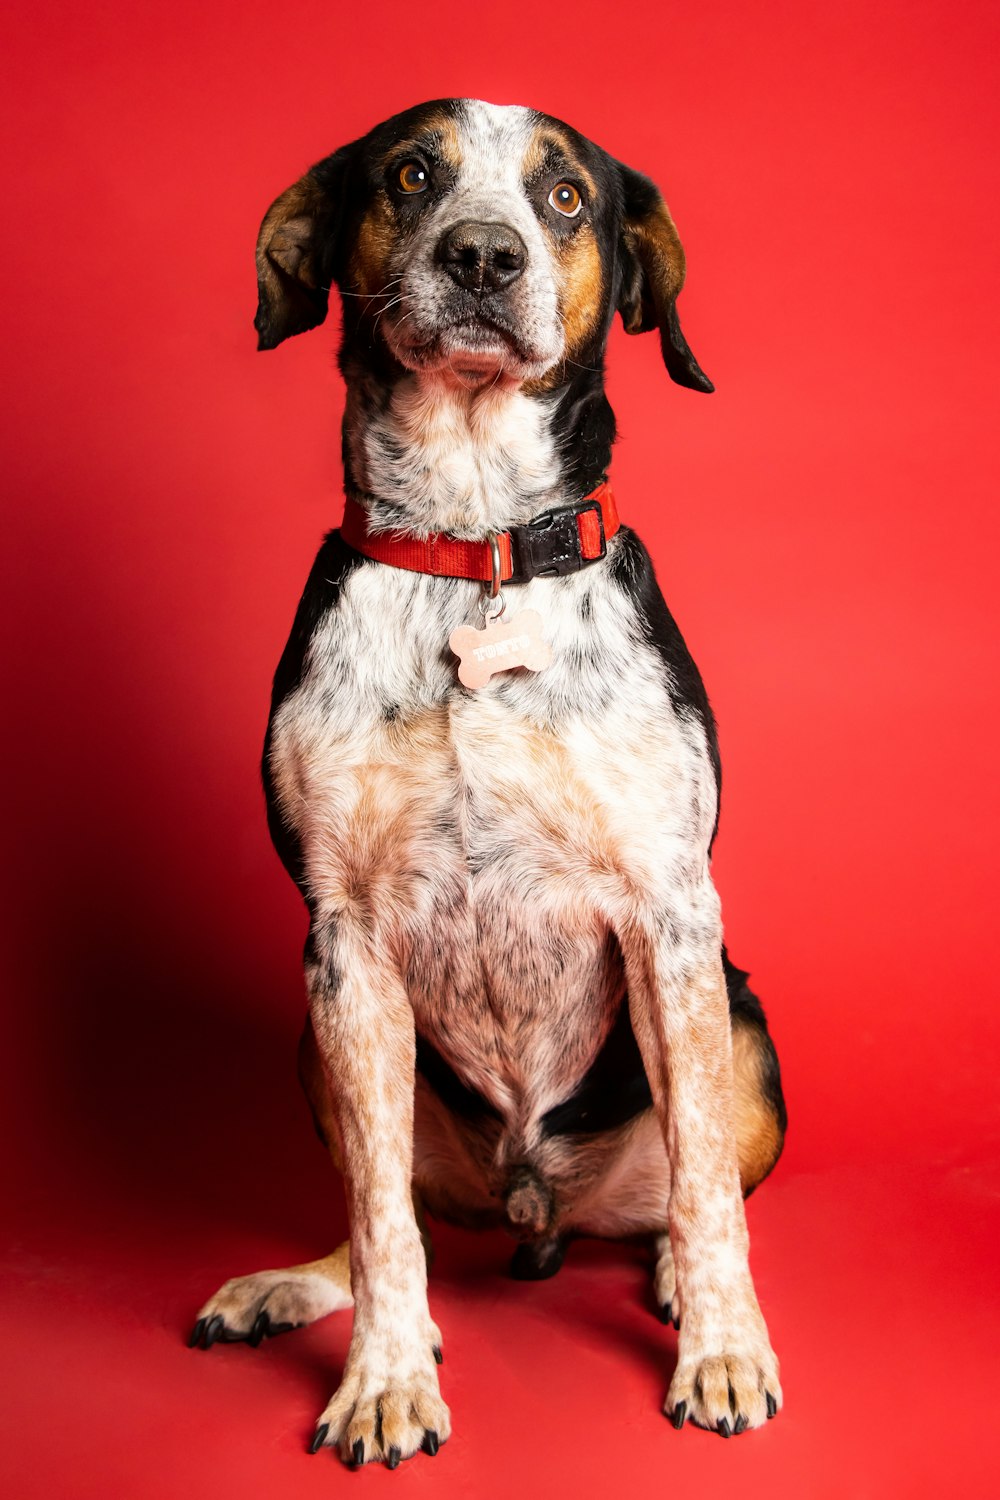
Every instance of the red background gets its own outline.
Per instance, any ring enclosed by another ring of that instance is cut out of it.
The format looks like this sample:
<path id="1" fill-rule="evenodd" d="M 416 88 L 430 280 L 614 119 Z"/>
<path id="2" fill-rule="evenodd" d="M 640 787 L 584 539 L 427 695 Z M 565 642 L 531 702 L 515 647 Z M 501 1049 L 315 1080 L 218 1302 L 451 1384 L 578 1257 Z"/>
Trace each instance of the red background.
<path id="1" fill-rule="evenodd" d="M 6 100 L 13 149 L 4 204 L 4 606 L 9 887 L 3 899 L 11 1035 L 4 1050 L 7 1386 L 0 1404 L 7 1492 L 23 1496 L 322 1495 L 352 1483 L 485 1497 L 669 1486 L 673 1493 L 852 1497 L 995 1493 L 997 1144 L 994 921 L 996 480 L 993 354 L 997 339 L 995 4 L 851 0 L 823 9 L 785 1 L 501 7 L 204 4 L 96 2 L 21 9 Z M 254 234 L 265 205 L 312 161 L 405 104 L 447 93 L 531 102 L 565 118 L 664 185 L 690 256 L 682 322 L 718 393 L 705 399 L 668 383 L 653 339 L 612 338 L 610 383 L 623 434 L 613 470 L 623 514 L 645 535 L 721 719 L 726 782 L 717 867 L 733 957 L 753 971 L 780 1045 L 792 1123 L 785 1160 L 749 1208 L 755 1275 L 782 1364 L 788 1406 L 778 1421 L 737 1443 L 670 1429 L 659 1413 L 676 1343 L 653 1318 L 643 1255 L 633 1247 L 575 1246 L 556 1281 L 526 1288 L 503 1279 L 508 1242 L 441 1231 L 431 1304 L 446 1333 L 443 1384 L 457 1432 L 440 1457 L 357 1479 L 302 1447 L 335 1383 L 349 1333 L 344 1316 L 264 1348 L 189 1353 L 181 1342 L 197 1305 L 226 1276 L 328 1250 L 343 1226 L 339 1187 L 311 1133 L 294 1079 L 303 912 L 267 841 L 256 769 L 271 673 L 319 537 L 340 515 L 334 326 L 259 357 L 252 338 Z"/>

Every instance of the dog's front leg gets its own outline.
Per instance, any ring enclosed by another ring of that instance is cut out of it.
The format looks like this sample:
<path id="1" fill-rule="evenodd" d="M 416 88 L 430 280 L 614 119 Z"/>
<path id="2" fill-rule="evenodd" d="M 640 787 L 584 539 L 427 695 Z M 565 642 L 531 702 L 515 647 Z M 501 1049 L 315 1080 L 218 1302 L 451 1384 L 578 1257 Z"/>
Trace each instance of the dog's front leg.
<path id="1" fill-rule="evenodd" d="M 715 892 L 709 887 L 696 895 L 689 914 L 663 913 L 641 924 L 624 943 L 632 1021 L 666 1140 L 670 1164 L 669 1230 L 676 1268 L 680 1313 L 678 1362 L 664 1408 L 677 1427 L 688 1417 L 727 1436 L 764 1423 L 782 1404 L 778 1368 L 749 1272 L 747 1230 L 739 1179 L 734 1128 L 731 1032 Z"/>
<path id="2" fill-rule="evenodd" d="M 415 1036 L 413 1018 L 401 978 L 377 948 L 366 925 L 355 917 L 314 920 L 306 970 L 312 1020 L 334 1103 L 350 1218 L 350 1266 L 355 1309 L 352 1338 L 341 1384 L 318 1423 L 313 1451 L 324 1445 L 337 1446 L 343 1457 L 356 1464 L 382 1459 L 390 1468 L 422 1447 L 433 1454 L 450 1433 L 450 1418 L 440 1395 L 435 1359 L 439 1337 L 428 1310 L 425 1256 L 413 1208 L 412 1180 Z"/>

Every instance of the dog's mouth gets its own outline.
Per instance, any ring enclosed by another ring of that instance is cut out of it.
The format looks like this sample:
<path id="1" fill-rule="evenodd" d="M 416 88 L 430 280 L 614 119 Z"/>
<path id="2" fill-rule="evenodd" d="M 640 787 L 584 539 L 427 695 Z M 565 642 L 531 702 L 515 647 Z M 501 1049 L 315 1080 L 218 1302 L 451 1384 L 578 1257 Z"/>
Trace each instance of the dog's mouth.
<path id="1" fill-rule="evenodd" d="M 511 355 L 519 366 L 530 361 L 530 352 L 524 348 L 511 328 L 491 319 L 483 319 L 453 324 L 444 331 L 439 341 L 442 352 L 446 354 L 450 368 L 460 375 L 485 377 L 505 370 L 511 365 Z"/>
<path id="2" fill-rule="evenodd" d="M 483 381 L 505 377 L 520 381 L 540 377 L 554 362 L 533 348 L 508 318 L 498 311 L 483 310 L 473 314 L 463 311 L 425 335 L 419 330 L 408 330 L 405 323 L 386 333 L 394 354 L 405 367 L 416 372 L 451 372 L 464 380 Z"/>

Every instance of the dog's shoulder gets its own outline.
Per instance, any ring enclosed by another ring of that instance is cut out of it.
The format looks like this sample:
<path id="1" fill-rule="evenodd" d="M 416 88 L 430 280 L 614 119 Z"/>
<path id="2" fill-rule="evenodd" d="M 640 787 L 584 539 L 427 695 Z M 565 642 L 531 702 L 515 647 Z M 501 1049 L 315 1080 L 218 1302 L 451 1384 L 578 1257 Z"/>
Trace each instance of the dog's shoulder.
<path id="1" fill-rule="evenodd" d="M 289 636 L 275 671 L 261 766 L 269 830 L 276 849 L 287 871 L 302 889 L 302 853 L 298 838 L 282 817 L 274 784 L 271 756 L 275 717 L 282 705 L 302 682 L 307 654 L 317 630 L 338 604 L 347 578 L 365 560 L 342 540 L 339 530 L 333 530 L 326 535 L 311 569 L 296 611 Z"/>
<path id="2" fill-rule="evenodd" d="M 298 605 L 290 633 L 274 675 L 271 699 L 271 718 L 302 680 L 305 659 L 316 630 L 338 603 L 347 577 L 365 560 L 344 542 L 338 529 L 326 535 L 314 562 Z"/>
<path id="3" fill-rule="evenodd" d="M 721 766 L 716 722 L 702 678 L 682 634 L 667 605 L 657 580 L 650 554 L 636 533 L 630 527 L 622 527 L 617 546 L 609 559 L 611 579 L 632 601 L 646 640 L 659 656 L 665 670 L 668 693 L 674 710 L 693 719 L 702 727 L 718 790 L 721 785 Z"/>

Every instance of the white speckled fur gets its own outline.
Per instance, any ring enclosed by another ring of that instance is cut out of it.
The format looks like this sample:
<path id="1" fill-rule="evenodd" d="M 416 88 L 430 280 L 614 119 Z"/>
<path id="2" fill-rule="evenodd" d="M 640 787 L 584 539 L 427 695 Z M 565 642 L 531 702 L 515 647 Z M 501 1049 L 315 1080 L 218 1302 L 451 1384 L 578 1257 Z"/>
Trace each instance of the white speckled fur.
<path id="1" fill-rule="evenodd" d="M 438 372 L 406 377 L 397 384 L 385 409 L 378 410 L 358 394 L 349 395 L 346 428 L 352 471 L 361 490 L 367 493 L 373 531 L 404 527 L 418 536 L 441 530 L 472 538 L 524 521 L 565 499 L 558 449 L 548 425 L 558 397 L 528 398 L 507 378 L 471 388 Z"/>

